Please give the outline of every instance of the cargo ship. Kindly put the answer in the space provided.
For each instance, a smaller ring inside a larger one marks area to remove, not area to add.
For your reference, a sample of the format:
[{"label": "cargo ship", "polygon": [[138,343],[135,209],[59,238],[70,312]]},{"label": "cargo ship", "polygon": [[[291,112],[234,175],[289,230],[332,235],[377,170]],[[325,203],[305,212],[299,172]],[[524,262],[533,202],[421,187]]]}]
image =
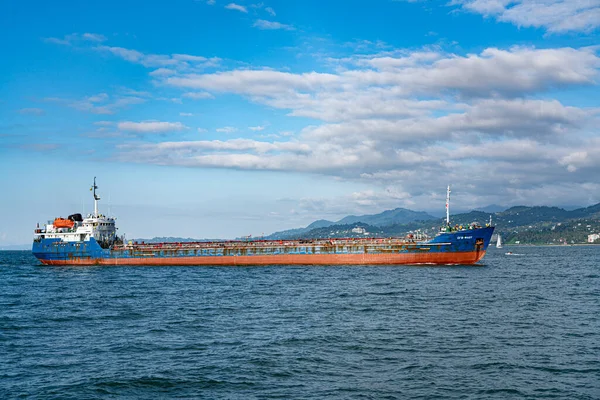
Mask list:
[{"label": "cargo ship", "polygon": [[38,225],[34,232],[32,252],[44,265],[133,265],[148,266],[152,265],[179,266],[191,265],[200,266],[318,265],[471,265],[482,259],[490,242],[494,228],[491,223],[481,226],[475,223],[468,227],[451,227],[449,214],[450,186],[447,191],[446,212],[446,223],[435,237],[431,238],[420,235],[410,234],[405,237],[385,238],[306,239],[288,240],[244,240],[200,242],[170,242],[160,243],[128,242],[117,235],[115,218],[106,216],[98,212],[99,197],[96,192],[98,188],[95,177],[92,188],[94,201],[94,213],[84,217],[78,213],[50,221],[42,228]]}]

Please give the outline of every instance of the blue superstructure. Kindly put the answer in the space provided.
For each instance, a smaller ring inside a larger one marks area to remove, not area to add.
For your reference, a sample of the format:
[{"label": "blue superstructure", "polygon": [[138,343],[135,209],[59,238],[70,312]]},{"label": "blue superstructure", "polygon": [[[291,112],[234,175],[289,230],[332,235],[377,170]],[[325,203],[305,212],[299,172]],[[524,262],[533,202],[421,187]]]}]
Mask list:
[{"label": "blue superstructure", "polygon": [[64,241],[59,238],[46,239],[34,240],[32,248],[33,255],[39,259],[43,260],[64,261],[71,259],[87,259],[92,260],[112,257],[110,249],[103,249],[94,238],[90,238],[86,241],[80,241],[74,242]]}]

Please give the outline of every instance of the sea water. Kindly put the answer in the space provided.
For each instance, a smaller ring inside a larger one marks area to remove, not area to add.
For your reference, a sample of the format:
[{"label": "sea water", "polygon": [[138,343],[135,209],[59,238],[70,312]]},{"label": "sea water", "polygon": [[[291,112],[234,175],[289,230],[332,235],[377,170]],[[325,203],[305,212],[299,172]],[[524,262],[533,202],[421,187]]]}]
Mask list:
[{"label": "sea water", "polygon": [[479,266],[421,267],[399,266],[259,267],[44,267],[28,252],[0,252],[0,398],[69,399],[110,398],[300,399],[402,399],[409,398],[486,399],[525,398],[600,399],[600,246],[532,247],[505,247],[501,249],[490,248]]}]

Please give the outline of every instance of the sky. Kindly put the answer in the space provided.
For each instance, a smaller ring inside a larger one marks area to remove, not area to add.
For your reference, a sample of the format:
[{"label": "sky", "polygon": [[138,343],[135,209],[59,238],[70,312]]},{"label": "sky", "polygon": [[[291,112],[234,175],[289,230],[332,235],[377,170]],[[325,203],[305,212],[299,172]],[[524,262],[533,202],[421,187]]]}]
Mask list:
[{"label": "sky", "polygon": [[600,0],[538,0],[358,1],[268,0],[262,1],[180,0],[143,2],[6,0],[0,4],[1,61],[0,66],[0,246],[29,243],[36,224],[77,212],[91,213],[94,204],[89,188],[96,176],[102,213],[116,215],[119,233],[131,238],[170,236],[202,238],[234,238],[305,226],[317,219],[336,220],[350,214],[371,214],[398,207],[444,214],[446,185],[452,185],[451,212],[491,205],[590,205],[600,202]]}]

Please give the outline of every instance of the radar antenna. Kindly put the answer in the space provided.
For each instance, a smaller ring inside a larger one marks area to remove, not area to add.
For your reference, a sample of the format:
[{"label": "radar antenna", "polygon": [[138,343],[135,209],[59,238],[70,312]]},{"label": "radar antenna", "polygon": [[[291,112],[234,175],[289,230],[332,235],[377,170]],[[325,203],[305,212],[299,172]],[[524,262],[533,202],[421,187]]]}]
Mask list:
[{"label": "radar antenna", "polygon": [[96,189],[98,189],[98,187],[96,184],[96,177],[94,177],[94,183],[92,187],[91,186],[90,191],[93,191],[94,203],[94,217],[97,217],[98,215],[98,202],[100,199],[100,198],[96,193]]}]

